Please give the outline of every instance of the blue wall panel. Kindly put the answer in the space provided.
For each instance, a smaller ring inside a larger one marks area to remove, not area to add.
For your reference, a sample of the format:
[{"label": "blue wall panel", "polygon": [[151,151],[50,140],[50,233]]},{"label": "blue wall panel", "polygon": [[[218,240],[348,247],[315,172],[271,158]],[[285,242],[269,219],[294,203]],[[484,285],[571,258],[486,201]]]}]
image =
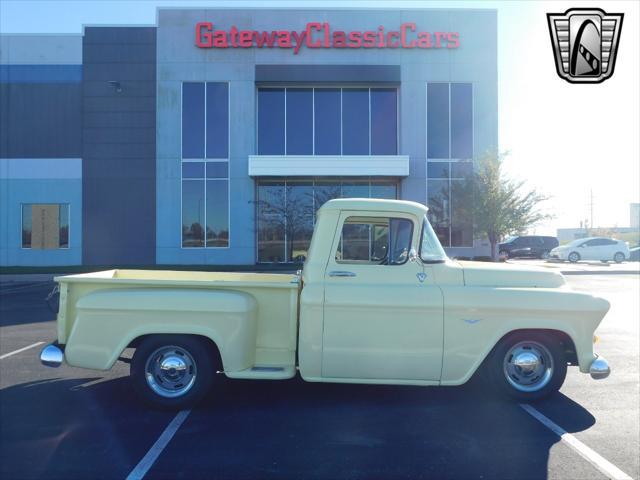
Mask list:
[{"label": "blue wall panel", "polygon": [[155,263],[156,206],[155,119],[156,100],[155,95],[155,28],[143,27],[87,27],[83,41],[83,112],[85,120],[83,127],[83,263],[94,265],[143,265]]}]

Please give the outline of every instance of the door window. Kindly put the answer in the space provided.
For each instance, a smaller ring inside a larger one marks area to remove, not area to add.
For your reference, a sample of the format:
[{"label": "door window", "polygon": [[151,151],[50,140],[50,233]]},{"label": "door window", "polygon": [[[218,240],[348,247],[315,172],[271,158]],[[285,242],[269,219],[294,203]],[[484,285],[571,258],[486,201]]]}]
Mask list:
[{"label": "door window", "polygon": [[411,245],[411,239],[413,231],[413,222],[407,219],[399,218],[375,217],[348,217],[344,222],[339,243],[335,257],[337,263],[381,265],[400,265],[406,263]]}]

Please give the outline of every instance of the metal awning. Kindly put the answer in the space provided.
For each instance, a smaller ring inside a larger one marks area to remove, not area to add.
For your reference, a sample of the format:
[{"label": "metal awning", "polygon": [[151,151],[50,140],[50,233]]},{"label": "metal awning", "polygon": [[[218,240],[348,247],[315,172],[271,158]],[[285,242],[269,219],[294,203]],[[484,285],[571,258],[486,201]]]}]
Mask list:
[{"label": "metal awning", "polygon": [[248,163],[249,176],[255,177],[276,176],[302,176],[306,177],[315,176],[370,176],[405,177],[409,175],[409,156],[405,155],[324,155],[320,156],[308,155],[250,155]]}]

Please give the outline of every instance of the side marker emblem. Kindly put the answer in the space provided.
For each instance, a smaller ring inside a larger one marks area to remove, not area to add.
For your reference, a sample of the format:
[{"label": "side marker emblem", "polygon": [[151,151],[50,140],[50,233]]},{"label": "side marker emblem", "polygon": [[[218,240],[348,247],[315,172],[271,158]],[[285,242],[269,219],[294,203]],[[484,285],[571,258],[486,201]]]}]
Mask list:
[{"label": "side marker emblem", "polygon": [[472,325],[477,323],[480,322],[480,319],[464,319],[464,323],[465,322],[469,324],[473,324]]},{"label": "side marker emblem", "polygon": [[417,272],[416,276],[420,283],[422,283],[424,282],[426,278],[426,274],[422,272],[418,273]]}]

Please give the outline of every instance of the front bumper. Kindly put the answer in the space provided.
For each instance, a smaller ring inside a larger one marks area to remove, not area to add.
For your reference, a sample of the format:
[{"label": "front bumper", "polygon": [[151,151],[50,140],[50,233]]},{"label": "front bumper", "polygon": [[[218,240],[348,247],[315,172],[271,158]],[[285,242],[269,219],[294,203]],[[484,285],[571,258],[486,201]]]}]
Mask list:
[{"label": "front bumper", "polygon": [[611,371],[610,367],[607,360],[601,356],[596,356],[598,357],[592,361],[590,368],[590,374],[592,378],[597,380],[606,378],[610,375]]},{"label": "front bumper", "polygon": [[56,343],[47,345],[41,352],[40,355],[40,359],[41,363],[45,366],[57,368],[63,363],[64,359],[64,346],[59,345]]}]

